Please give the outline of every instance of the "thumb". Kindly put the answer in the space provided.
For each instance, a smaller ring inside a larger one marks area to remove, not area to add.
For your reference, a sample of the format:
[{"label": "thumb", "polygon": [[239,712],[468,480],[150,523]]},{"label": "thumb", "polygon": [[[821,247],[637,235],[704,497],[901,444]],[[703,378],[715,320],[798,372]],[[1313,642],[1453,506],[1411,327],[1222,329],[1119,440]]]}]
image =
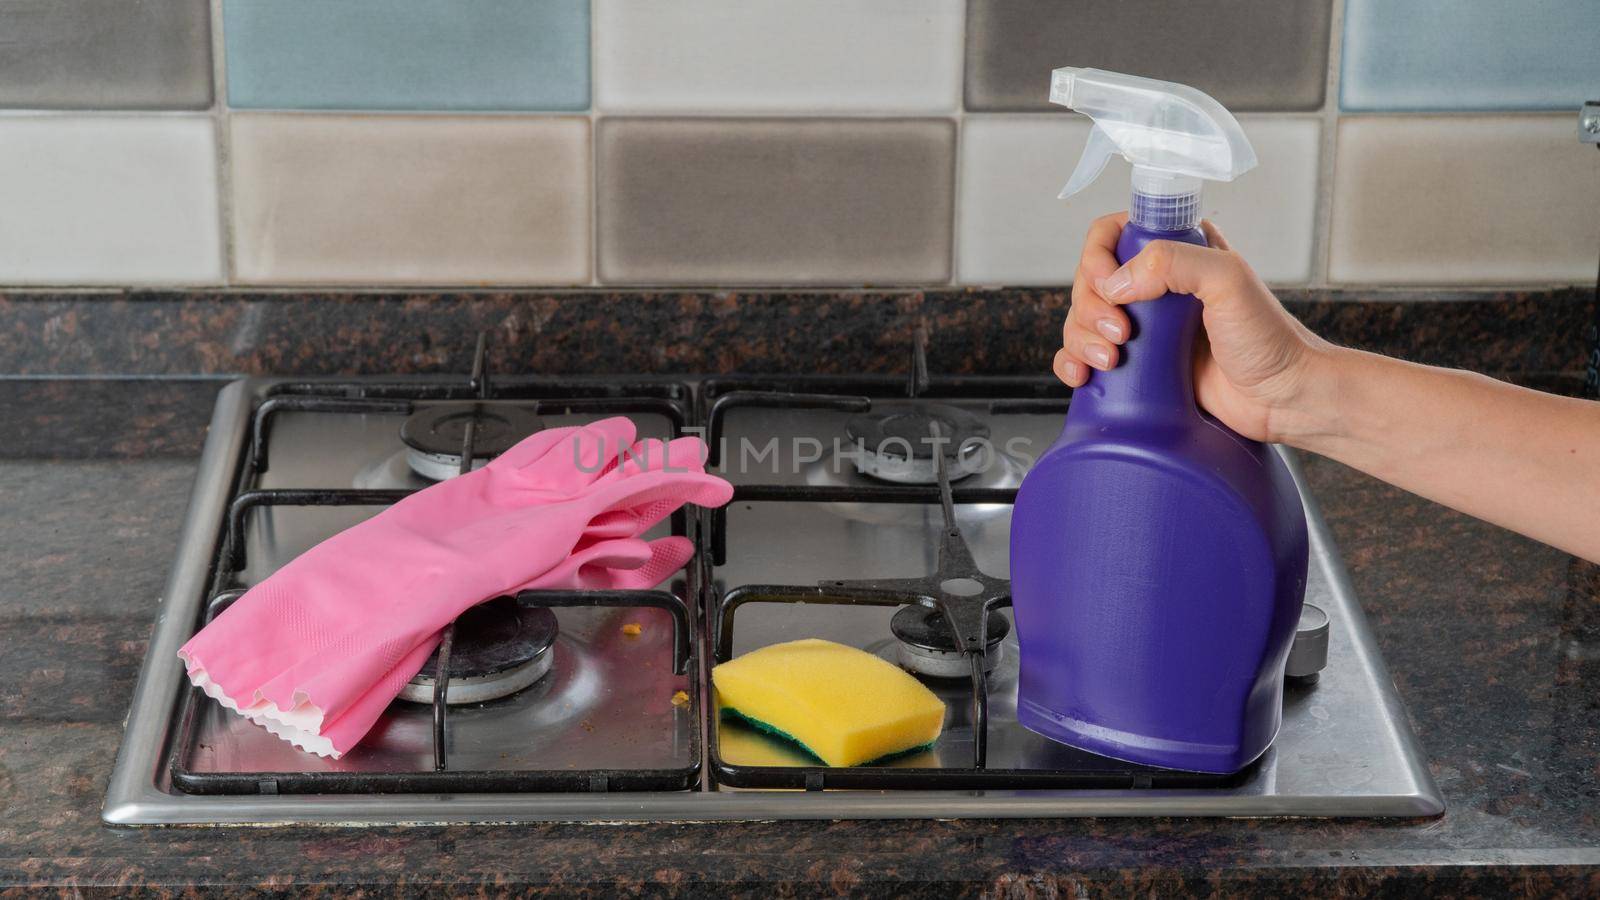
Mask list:
[{"label": "thumb", "polygon": [[1245,262],[1233,251],[1159,239],[1150,243],[1117,270],[1096,283],[1096,290],[1107,300],[1118,305],[1157,298],[1167,293],[1192,294],[1208,304],[1236,295],[1254,278]]}]

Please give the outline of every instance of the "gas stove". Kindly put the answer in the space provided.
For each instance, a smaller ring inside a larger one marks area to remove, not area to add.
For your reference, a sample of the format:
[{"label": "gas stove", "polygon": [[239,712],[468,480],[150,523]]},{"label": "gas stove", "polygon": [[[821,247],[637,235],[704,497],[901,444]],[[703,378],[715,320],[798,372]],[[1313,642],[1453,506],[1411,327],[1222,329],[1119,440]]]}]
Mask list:
[{"label": "gas stove", "polygon": [[[1306,501],[1312,545],[1306,614],[1291,659],[1282,730],[1266,756],[1236,776],[1216,776],[1146,768],[1062,747],[1020,727],[1015,714],[1018,647],[1008,608],[1009,508],[1026,467],[1052,442],[1070,398],[1049,379],[928,376],[918,352],[909,378],[809,376],[713,379],[489,377],[480,343],[472,376],[246,381],[230,384],[218,397],[181,543],[134,698],[102,815],[111,824],[387,823],[1125,815],[1425,816],[1444,808],[1314,502],[1287,452]],[[362,744],[337,760],[302,753],[191,688],[174,651],[206,621],[297,554],[413,491],[482,463],[529,432],[629,415],[642,436],[703,435],[712,449],[711,467],[736,485],[725,509],[680,511],[655,531],[691,537],[699,551],[686,569],[653,591],[536,591],[490,601],[457,619],[437,652]],[[949,707],[943,734],[933,748],[880,765],[834,769],[720,714],[708,675],[711,665],[752,649],[808,636],[855,645],[916,673]]]}]

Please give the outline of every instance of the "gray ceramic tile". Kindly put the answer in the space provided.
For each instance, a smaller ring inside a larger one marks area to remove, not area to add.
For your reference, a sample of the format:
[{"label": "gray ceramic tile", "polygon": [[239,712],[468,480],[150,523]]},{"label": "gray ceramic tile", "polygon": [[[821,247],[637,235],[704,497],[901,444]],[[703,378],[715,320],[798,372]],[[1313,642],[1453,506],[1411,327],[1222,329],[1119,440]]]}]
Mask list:
[{"label": "gray ceramic tile", "polygon": [[0,284],[210,284],[222,281],[215,133],[209,115],[29,115],[0,116]]},{"label": "gray ceramic tile", "polygon": [[235,114],[232,118],[233,206],[236,274],[241,281],[262,283],[541,284],[566,285],[588,282],[590,267],[590,183],[589,120],[569,117],[353,116],[290,114]]},{"label": "gray ceramic tile", "polygon": [[[963,123],[958,236],[958,279],[967,285],[1066,284],[1073,278],[1083,237],[1095,216],[1128,208],[1130,166],[1115,158],[1091,187],[1067,200],[1056,199],[1089,133],[1089,119],[1028,114],[973,114]],[[1220,225],[1230,242],[1268,282],[1293,284],[1307,281],[1311,271],[1321,128],[1317,116],[1245,115],[1240,121],[1260,160],[1260,166],[1231,183],[1208,183],[1202,197],[1202,213]]]},{"label": "gray ceramic tile", "polygon": [[617,119],[601,120],[598,136],[598,249],[601,280],[614,283],[868,284],[945,282],[949,279],[952,220],[954,126],[947,120],[792,119],[788,120]]},{"label": "gray ceramic tile", "polygon": [[1328,277],[1339,282],[1473,284],[1593,283],[1600,232],[1600,167],[1594,147],[1576,141],[1574,115],[1456,116],[1444,117],[1356,116],[1343,118],[1339,127]]},{"label": "gray ceramic tile", "polygon": [[804,0],[674,0],[668,3],[642,3],[635,0],[595,0],[596,107],[602,111],[701,114],[709,112],[818,114],[827,113],[949,114],[960,102],[964,0]]},{"label": "gray ceramic tile", "polygon": [[1331,0],[1232,0],[1226,3],[1155,0],[969,0],[965,104],[973,110],[1060,110],[1047,102],[1050,70],[1063,66],[1094,67],[1186,83],[1205,91],[1235,111],[1316,109],[1322,105],[1326,76]]},{"label": "gray ceramic tile", "polygon": [[1534,2],[1462,2],[1456,0],[1346,0],[1340,106],[1353,110],[1464,110],[1575,109],[1585,100],[1600,96],[1600,3],[1595,0],[1538,0]]},{"label": "gray ceramic tile", "polygon": [[590,9],[588,0],[476,0],[444,3],[438,0],[223,0],[229,103],[240,108],[447,110],[583,110],[589,106]]},{"label": "gray ceramic tile", "polygon": [[48,109],[196,109],[209,107],[212,99],[209,5],[205,0],[0,0],[0,107]]}]

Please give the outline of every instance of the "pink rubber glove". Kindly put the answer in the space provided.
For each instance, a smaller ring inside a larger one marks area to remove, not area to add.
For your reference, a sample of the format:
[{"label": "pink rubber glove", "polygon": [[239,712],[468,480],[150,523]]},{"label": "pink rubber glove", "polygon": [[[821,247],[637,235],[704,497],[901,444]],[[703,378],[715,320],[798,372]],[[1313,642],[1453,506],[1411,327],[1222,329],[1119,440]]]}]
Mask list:
[{"label": "pink rubber glove", "polygon": [[[614,577],[615,584],[655,584],[693,552],[682,539],[665,539],[656,550],[606,543],[630,540],[686,502],[719,506],[732,496],[729,484],[703,472],[705,450],[697,438],[634,443],[632,422],[616,417],[581,428],[554,429],[526,439],[482,469],[416,493],[369,520],[317,545],[245,594],[179,650],[192,681],[223,704],[278,732],[325,739],[296,741],[307,749],[336,756],[355,743],[375,718],[370,709],[393,682],[384,706],[427,658],[441,628],[473,604],[526,587],[557,585],[542,579],[567,563],[552,579],[573,586],[607,582],[604,565],[567,562],[572,554],[594,553],[590,560],[638,561],[637,575]],[[333,741],[331,729],[357,707]]]},{"label": "pink rubber glove", "polygon": [[[554,569],[517,590],[548,589],[609,590],[645,590],[658,585],[687,562],[694,552],[693,544],[685,538],[674,536],[647,542],[636,538],[606,540],[574,553]],[[254,722],[302,750],[338,759],[364,738],[409,681],[423,668],[442,638],[437,633],[416,648],[336,719],[323,723],[320,735],[268,715],[244,713]]]}]

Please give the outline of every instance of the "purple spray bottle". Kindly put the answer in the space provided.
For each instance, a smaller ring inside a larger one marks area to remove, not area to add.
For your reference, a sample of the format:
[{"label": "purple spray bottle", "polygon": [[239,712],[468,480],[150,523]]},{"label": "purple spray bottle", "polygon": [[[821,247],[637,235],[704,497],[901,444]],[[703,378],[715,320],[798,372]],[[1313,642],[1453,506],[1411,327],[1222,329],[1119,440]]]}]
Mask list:
[{"label": "purple spray bottle", "polygon": [[[1271,744],[1281,721],[1283,671],[1305,590],[1308,544],[1304,512],[1292,477],[1276,451],[1232,431],[1197,409],[1191,359],[1202,306],[1192,295],[1170,295],[1125,307],[1133,326],[1119,365],[1075,391],[1062,433],[1027,474],[1015,501],[1010,552],[1014,611],[1021,648],[1018,716],[1027,728],[1062,743],[1125,761],[1198,772],[1233,773],[1255,760]],[[1255,155],[1233,115],[1206,94],[1182,85],[1090,69],[1062,68],[1054,71],[1050,99],[1091,116],[1095,123],[1063,199],[1093,182],[1114,152],[1134,165],[1130,218],[1116,248],[1123,263],[1155,239],[1201,244],[1199,200],[1203,179],[1229,181],[1255,165]]]}]

